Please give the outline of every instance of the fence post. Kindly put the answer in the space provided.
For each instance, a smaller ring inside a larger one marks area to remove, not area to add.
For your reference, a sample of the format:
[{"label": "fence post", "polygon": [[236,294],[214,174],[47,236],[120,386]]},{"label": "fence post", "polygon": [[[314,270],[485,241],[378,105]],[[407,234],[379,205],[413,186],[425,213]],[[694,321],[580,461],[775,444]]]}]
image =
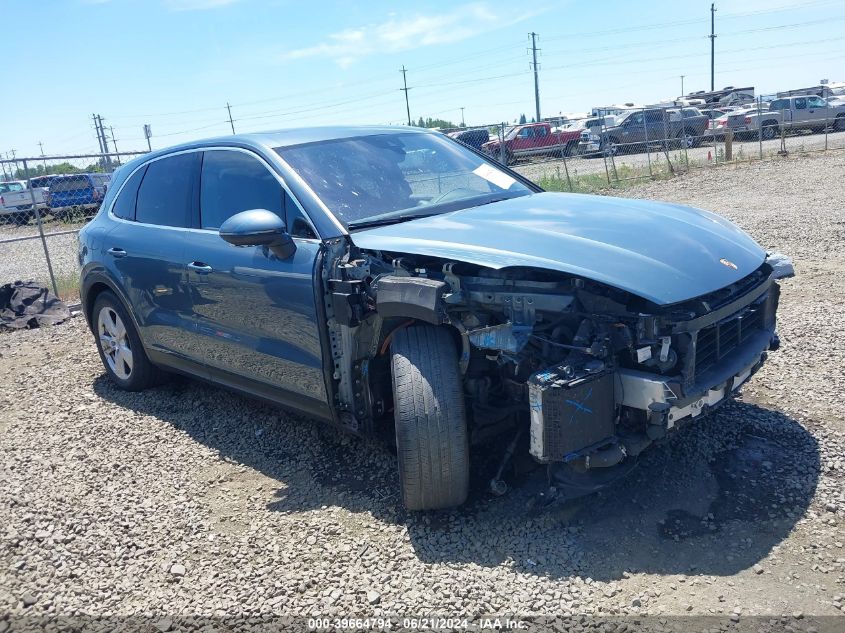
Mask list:
[{"label": "fence post", "polygon": [[725,162],[729,162],[732,161],[732,152],[733,132],[731,128],[727,128],[725,134]]},{"label": "fence post", "polygon": [[758,133],[759,155],[761,161],[763,157],[762,140],[761,110],[762,96],[758,96],[757,101],[757,117]]},{"label": "fence post", "polygon": [[[563,160],[563,163],[569,190],[571,192],[573,191],[572,184],[569,173],[566,158],[564,156]],[[558,170],[558,179],[560,179],[559,171],[559,167]]]},{"label": "fence post", "polygon": [[828,131],[830,123],[829,115],[830,107],[829,103],[825,100],[826,105],[825,112],[825,124],[824,128],[825,136],[825,153],[828,149]]},{"label": "fence post", "polygon": [[53,270],[44,232],[40,212],[35,197],[34,191],[32,187],[31,178],[28,169],[27,162],[24,158],[23,163],[23,167],[33,207],[36,217],[37,225],[44,252],[50,278],[54,293],[57,297],[59,293]]},{"label": "fence post", "polygon": [[502,121],[500,131],[500,162],[505,165],[507,165],[507,154],[505,146],[505,123]]},{"label": "fence post", "polygon": [[[649,137],[648,132],[648,128],[646,120],[646,111],[644,108],[642,112],[643,116],[643,121],[645,140],[645,145],[647,156],[648,167],[650,178],[652,179],[654,178],[652,170],[650,155]],[[664,116],[666,113],[664,110]]]}]

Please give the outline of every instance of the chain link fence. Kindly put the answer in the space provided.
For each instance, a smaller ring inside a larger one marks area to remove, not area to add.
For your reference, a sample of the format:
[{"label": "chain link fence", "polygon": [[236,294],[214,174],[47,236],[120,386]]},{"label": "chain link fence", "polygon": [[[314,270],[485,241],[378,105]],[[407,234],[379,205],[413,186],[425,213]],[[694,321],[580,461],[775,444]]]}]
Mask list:
[{"label": "chain link fence", "polygon": [[506,164],[548,190],[559,191],[588,192],[639,180],[671,177],[695,169],[814,152],[845,149],[845,104],[837,106],[811,94],[799,97],[759,99],[743,106],[725,107],[703,107],[675,106],[638,108],[630,107],[613,108],[587,118],[560,118],[520,124],[496,123],[475,128],[450,131],[450,135]]},{"label": "chain link fence", "polygon": [[[549,191],[591,192],[647,179],[667,178],[696,169],[815,152],[845,149],[845,105],[813,95],[784,95],[730,108],[718,106],[617,107],[600,110],[596,116],[575,119],[562,117],[537,123],[511,124],[503,123],[446,131],[456,139],[504,163]],[[61,298],[72,299],[78,295],[78,232],[97,211],[109,185],[112,174],[123,162],[147,152],[68,155],[0,160],[0,284],[20,280],[34,280],[52,288]]]},{"label": "chain link fence", "polygon": [[78,296],[79,262],[78,232],[96,213],[108,188],[112,174],[120,165],[145,152],[122,152],[107,154],[64,155],[0,161],[3,179],[0,183],[0,284],[21,280],[34,280],[50,288],[63,299],[72,300]]}]

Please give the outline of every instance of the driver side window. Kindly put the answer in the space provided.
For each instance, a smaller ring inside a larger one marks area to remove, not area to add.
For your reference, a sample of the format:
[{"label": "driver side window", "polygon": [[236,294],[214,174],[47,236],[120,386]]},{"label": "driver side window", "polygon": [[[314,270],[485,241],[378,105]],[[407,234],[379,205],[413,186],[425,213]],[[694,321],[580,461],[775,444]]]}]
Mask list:
[{"label": "driver side window", "polygon": [[227,150],[208,150],[204,152],[201,174],[200,195],[200,226],[204,229],[218,229],[228,218],[242,211],[254,209],[266,209],[284,219],[289,233],[295,237],[315,238],[316,236],[302,213],[269,169],[256,158],[243,152]]}]

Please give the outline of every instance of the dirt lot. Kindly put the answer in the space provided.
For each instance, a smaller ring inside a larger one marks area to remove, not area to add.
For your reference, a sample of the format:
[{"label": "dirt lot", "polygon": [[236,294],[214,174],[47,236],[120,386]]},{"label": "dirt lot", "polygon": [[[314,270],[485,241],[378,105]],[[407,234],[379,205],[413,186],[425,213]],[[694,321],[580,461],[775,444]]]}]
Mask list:
[{"label": "dirt lot", "polygon": [[[116,391],[107,381],[82,318],[54,329],[0,335],[0,633],[24,616],[137,616],[166,630],[192,616],[225,618],[277,614],[457,616],[551,614],[577,615],[586,627],[606,617],[623,616],[604,630],[621,630],[652,614],[654,628],[672,628],[665,616],[686,616],[680,629],[710,630],[751,624],[753,630],[834,630],[840,627],[845,583],[845,446],[842,404],[845,387],[845,211],[845,170],[842,153],[710,170],[629,190],[626,194],[692,204],[719,212],[740,224],[762,244],[794,256],[798,277],[784,282],[779,325],[783,346],[745,389],[741,399],[647,453],[629,479],[600,494],[536,513],[527,511],[543,483],[541,471],[509,477],[513,491],[497,499],[485,492],[490,460],[476,459],[474,489],[467,507],[448,513],[407,516],[399,506],[394,456],[384,446],[347,437],[303,419],[197,383],[179,380],[140,395]],[[692,616],[719,616],[718,622]]]}]

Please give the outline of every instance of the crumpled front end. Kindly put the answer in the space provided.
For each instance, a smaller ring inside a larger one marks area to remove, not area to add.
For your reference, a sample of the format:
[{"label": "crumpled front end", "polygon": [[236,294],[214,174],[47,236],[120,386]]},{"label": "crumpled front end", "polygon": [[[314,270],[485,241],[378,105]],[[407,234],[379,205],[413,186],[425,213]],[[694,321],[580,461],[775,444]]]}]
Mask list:
[{"label": "crumpled front end", "polygon": [[473,263],[399,252],[354,250],[336,259],[325,275],[331,346],[334,354],[337,406],[344,424],[354,430],[376,430],[392,408],[385,352],[395,331],[421,323],[448,328],[458,349],[470,444],[478,445],[497,435],[514,433],[514,438],[527,431],[531,456],[543,464],[564,463],[581,470],[611,467],[637,454],[675,428],[712,410],[725,401],[762,366],[768,352],[779,346],[775,328],[779,293],[778,278],[792,275],[791,261],[770,253],[751,273],[707,294],[667,305],[597,281],[560,271],[528,267],[490,268]]}]

